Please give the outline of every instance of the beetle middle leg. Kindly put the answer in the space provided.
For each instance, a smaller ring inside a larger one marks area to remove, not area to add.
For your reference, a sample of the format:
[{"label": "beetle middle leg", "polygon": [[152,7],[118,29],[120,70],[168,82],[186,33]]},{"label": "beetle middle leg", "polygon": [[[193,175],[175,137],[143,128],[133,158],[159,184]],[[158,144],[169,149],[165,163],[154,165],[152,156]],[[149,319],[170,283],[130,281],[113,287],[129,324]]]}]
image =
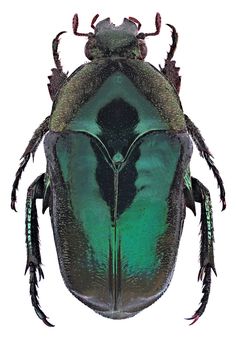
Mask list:
[{"label": "beetle middle leg", "polygon": [[192,324],[196,322],[205,310],[209,298],[211,283],[211,269],[216,274],[215,266],[214,261],[214,251],[213,247],[214,237],[213,221],[211,201],[210,194],[207,188],[197,179],[192,177],[192,185],[194,200],[201,204],[201,230],[200,261],[200,269],[198,279],[203,281],[203,290],[202,288],[203,296],[200,305],[194,315],[187,320],[193,320]]},{"label": "beetle middle leg", "polygon": [[[35,131],[26,148],[26,149],[21,158],[22,160],[18,169],[16,173],[11,195],[11,208],[17,211],[15,206],[16,202],[16,194],[21,176],[32,154],[33,159],[38,146],[40,143],[44,135],[48,132],[49,128],[49,122],[50,116],[48,116],[40,125]],[[59,43],[61,34],[66,33],[63,31],[58,34],[53,41],[52,46],[54,60],[56,67],[52,69],[52,75],[48,77],[50,82],[48,85],[49,92],[52,100],[54,100],[58,91],[64,82],[67,78],[67,74],[64,73],[59,57],[58,48]]]},{"label": "beetle middle leg", "polygon": [[18,169],[15,176],[15,181],[14,179],[11,195],[11,208],[16,211],[16,206],[15,208],[16,200],[16,192],[18,188],[19,182],[21,178],[23,172],[25,168],[26,167],[31,155],[34,159],[34,155],[44,135],[48,132],[49,128],[49,122],[50,116],[48,116],[40,125],[35,131],[26,148],[21,158],[22,160]]},{"label": "beetle middle leg", "polygon": [[190,119],[186,114],[185,118],[187,129],[193,140],[200,154],[206,161],[210,169],[212,170],[215,177],[217,181],[218,186],[220,189],[220,196],[222,204],[222,209],[223,211],[226,207],[225,192],[223,181],[220,175],[219,171],[216,167],[212,159],[212,157],[213,157],[208,148],[203,137],[202,136],[199,130]]},{"label": "beetle middle leg", "polygon": [[43,272],[41,266],[41,257],[39,243],[39,236],[37,214],[36,199],[43,199],[44,195],[44,182],[45,174],[42,174],[29,186],[27,194],[26,205],[26,217],[25,221],[26,225],[26,235],[27,257],[27,261],[26,265],[25,274],[29,269],[30,277],[29,281],[30,285],[30,289],[31,301],[37,315],[46,325],[50,326],[54,326],[47,319],[47,317],[41,309],[39,304],[37,291],[38,281],[36,273],[38,272],[39,280],[44,277]]}]

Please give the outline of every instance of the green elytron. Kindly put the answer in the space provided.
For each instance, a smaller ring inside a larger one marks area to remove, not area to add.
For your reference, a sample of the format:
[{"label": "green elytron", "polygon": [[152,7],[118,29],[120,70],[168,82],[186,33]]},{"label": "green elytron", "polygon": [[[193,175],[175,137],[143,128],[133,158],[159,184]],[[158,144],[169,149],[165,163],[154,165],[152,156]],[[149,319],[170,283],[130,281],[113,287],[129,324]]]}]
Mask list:
[{"label": "green elytron", "polygon": [[91,62],[81,66],[68,77],[63,71],[58,54],[59,33],[53,42],[53,51],[56,68],[52,69],[49,90],[53,103],[52,112],[35,132],[24,154],[13,185],[11,208],[15,209],[16,191],[22,172],[45,134],[44,144],[47,161],[46,173],[39,176],[28,189],[26,205],[26,227],[27,261],[26,270],[30,269],[30,291],[32,303],[37,314],[47,325],[52,326],[38,304],[36,271],[43,276],[39,246],[36,200],[43,199],[43,212],[49,207],[60,268],[66,286],[78,299],[103,316],[115,319],[121,319],[133,316],[159,298],[166,290],[173,274],[187,206],[195,213],[195,202],[201,202],[201,241],[199,278],[203,280],[203,295],[200,306],[191,319],[195,322],[204,312],[210,292],[211,270],[215,271],[213,251],[213,231],[211,202],[208,190],[196,179],[191,177],[189,166],[192,150],[191,136],[216,177],[221,193],[221,200],[225,209],[225,194],[222,180],[212,160],[211,155],[198,129],[183,112],[178,94],[180,86],[179,70],[172,59],[177,43],[177,32],[171,24],[173,42],[162,69],[158,70],[144,60],[147,52],[145,37],[159,34],[161,21],[158,13],[155,22],[157,30],[153,33],[138,33],[141,25],[137,19],[130,17],[117,27],[106,19],[95,24],[98,14],[93,18],[91,25],[95,33],[78,33],[78,16],[73,17],[73,30],[76,35],[89,37],[84,52]]}]

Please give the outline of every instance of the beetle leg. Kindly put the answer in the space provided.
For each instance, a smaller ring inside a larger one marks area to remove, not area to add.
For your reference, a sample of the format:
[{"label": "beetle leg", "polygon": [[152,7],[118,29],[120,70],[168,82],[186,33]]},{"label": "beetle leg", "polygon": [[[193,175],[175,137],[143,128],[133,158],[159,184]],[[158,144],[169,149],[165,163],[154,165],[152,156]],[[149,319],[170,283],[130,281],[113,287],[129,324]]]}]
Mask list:
[{"label": "beetle leg", "polygon": [[45,134],[46,134],[49,129],[49,120],[50,116],[48,116],[43,122],[35,131],[26,148],[21,158],[22,160],[18,169],[15,176],[15,181],[14,179],[11,195],[11,208],[16,211],[16,206],[15,208],[16,200],[16,192],[18,188],[19,182],[21,178],[23,172],[29,160],[31,155],[34,160],[34,155],[44,135]]},{"label": "beetle leg", "polygon": [[56,67],[51,69],[52,73],[52,75],[48,76],[49,81],[48,88],[51,99],[52,99],[53,102],[55,98],[58,91],[67,78],[67,74],[64,73],[63,70],[59,57],[58,48],[60,37],[64,33],[64,31],[57,34],[52,43],[52,46],[53,56]]},{"label": "beetle leg", "polygon": [[192,185],[190,169],[189,166],[185,173],[184,178],[184,194],[186,206],[192,211],[195,216],[196,216],[196,214],[195,203],[193,194]]},{"label": "beetle leg", "polygon": [[201,235],[200,258],[200,270],[198,276],[198,280],[203,280],[203,288],[202,290],[203,296],[200,303],[200,306],[192,317],[187,320],[194,320],[191,324],[195,323],[205,310],[209,298],[211,282],[211,269],[216,275],[216,271],[214,261],[214,248],[213,250],[214,234],[213,223],[212,210],[210,194],[208,190],[200,181],[195,178],[192,178],[192,184],[194,197],[195,201],[201,203]]},{"label": "beetle leg", "polygon": [[47,208],[49,207],[51,194],[50,184],[50,180],[48,175],[49,174],[45,173],[44,178],[44,187],[43,200],[42,213],[44,214]]},{"label": "beetle leg", "polygon": [[30,274],[29,284],[30,282],[30,289],[31,301],[37,315],[45,324],[49,326],[54,326],[48,322],[47,317],[41,309],[39,304],[38,297],[37,286],[38,288],[38,281],[36,273],[38,272],[39,280],[44,277],[43,272],[41,266],[41,258],[39,244],[39,237],[38,226],[39,228],[37,217],[36,199],[42,199],[44,195],[44,174],[42,174],[29,186],[27,194],[26,205],[26,234],[27,256],[27,261],[25,273],[29,270]]},{"label": "beetle leg", "polygon": [[180,68],[176,66],[176,61],[172,60],[173,57],[177,46],[178,38],[178,34],[174,26],[167,24],[172,30],[172,44],[170,45],[170,49],[165,60],[165,64],[163,69],[161,66],[159,66],[161,71],[166,77],[174,87],[178,93],[179,93],[181,82],[181,77],[179,76],[179,72]]},{"label": "beetle leg", "polygon": [[187,129],[193,140],[199,152],[201,157],[203,157],[206,161],[210,169],[212,170],[215,177],[217,181],[218,186],[220,189],[220,197],[222,204],[222,209],[223,211],[226,207],[225,192],[223,181],[219,173],[219,171],[214,164],[212,157],[213,157],[208,148],[203,137],[202,136],[199,130],[190,119],[186,114],[185,118]]}]

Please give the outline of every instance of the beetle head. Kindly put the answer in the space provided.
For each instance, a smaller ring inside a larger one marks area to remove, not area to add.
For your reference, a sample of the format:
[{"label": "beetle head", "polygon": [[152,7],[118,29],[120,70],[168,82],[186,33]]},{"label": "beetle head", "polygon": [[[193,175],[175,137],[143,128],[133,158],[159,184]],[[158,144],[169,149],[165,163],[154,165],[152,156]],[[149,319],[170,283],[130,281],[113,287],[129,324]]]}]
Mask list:
[{"label": "beetle head", "polygon": [[147,48],[144,40],[147,36],[151,36],[159,34],[161,22],[160,14],[157,12],[155,21],[156,27],[156,31],[153,33],[139,33],[139,31],[141,24],[138,20],[132,17],[125,18],[120,26],[116,26],[112,23],[109,18],[103,20],[94,25],[99,15],[97,14],[93,19],[90,26],[94,29],[94,33],[81,33],[77,32],[79,22],[77,13],[74,15],[73,22],[73,30],[75,35],[82,36],[87,36],[88,40],[85,47],[85,53],[88,59],[91,60],[107,57],[122,57],[143,60],[147,54]]}]

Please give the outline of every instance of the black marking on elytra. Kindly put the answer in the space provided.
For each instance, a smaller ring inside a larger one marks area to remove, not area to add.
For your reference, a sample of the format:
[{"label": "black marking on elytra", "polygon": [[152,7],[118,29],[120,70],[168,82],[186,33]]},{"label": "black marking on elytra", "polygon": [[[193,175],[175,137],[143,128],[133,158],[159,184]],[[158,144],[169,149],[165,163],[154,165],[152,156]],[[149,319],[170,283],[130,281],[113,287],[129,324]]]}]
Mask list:
[{"label": "black marking on elytra", "polygon": [[132,106],[120,98],[118,98],[113,100],[105,106],[101,108],[98,114],[97,121],[101,128],[102,132],[99,137],[104,144],[107,148],[112,158],[119,151],[124,157],[131,143],[137,135],[137,133],[133,132],[139,121],[137,109]]},{"label": "black marking on elytra", "polygon": [[[111,159],[118,151],[124,158],[129,147],[137,135],[135,129],[139,121],[138,113],[135,108],[120,98],[118,98],[113,100],[105,106],[101,108],[98,113],[97,122],[101,129],[101,133],[99,137],[109,152]],[[133,150],[126,165],[119,174],[119,184],[118,184],[120,195],[118,192],[117,215],[114,217],[115,203],[114,198],[115,194],[114,189],[114,172],[98,150],[98,149],[92,142],[92,146],[96,155],[98,162],[96,173],[96,177],[102,197],[110,208],[111,212],[112,220],[122,214],[131,204],[136,194],[136,190],[135,181],[137,177],[137,171],[135,165],[140,155],[139,147]]]}]

